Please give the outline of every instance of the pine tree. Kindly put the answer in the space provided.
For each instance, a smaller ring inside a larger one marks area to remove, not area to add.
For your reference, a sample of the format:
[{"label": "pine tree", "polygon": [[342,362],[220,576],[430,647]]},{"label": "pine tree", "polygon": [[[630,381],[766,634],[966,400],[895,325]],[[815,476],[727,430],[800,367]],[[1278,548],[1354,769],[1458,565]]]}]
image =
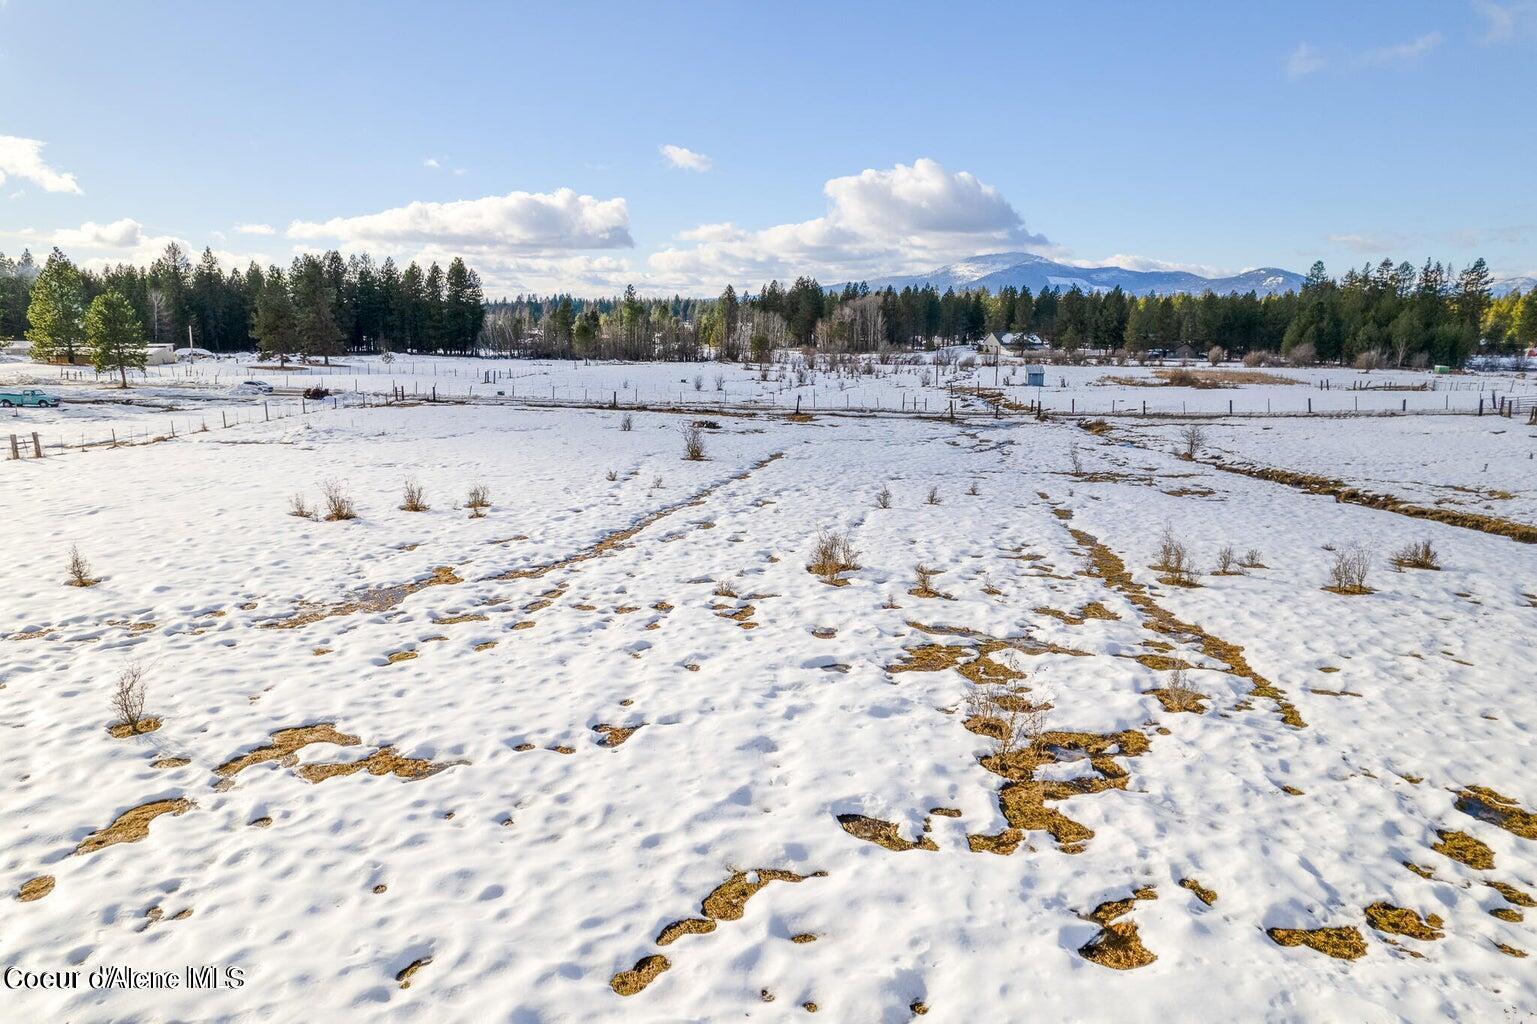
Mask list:
[{"label": "pine tree", "polygon": [[49,362],[59,359],[71,363],[75,361],[84,337],[85,294],[80,273],[61,251],[55,248],[48,258],[42,271],[33,284],[27,314],[30,326],[25,336],[31,343],[31,358],[38,362]]},{"label": "pine tree", "polygon": [[142,325],[128,300],[119,292],[110,290],[100,294],[92,301],[84,321],[85,338],[90,350],[93,366],[99,373],[117,371],[120,375],[121,387],[128,387],[126,372],[129,368],[142,370],[147,362],[148,351]]},{"label": "pine tree", "polygon": [[274,266],[269,269],[255,304],[252,332],[258,343],[260,353],[265,359],[277,358],[284,363],[288,354],[298,349],[296,314],[280,269]]}]

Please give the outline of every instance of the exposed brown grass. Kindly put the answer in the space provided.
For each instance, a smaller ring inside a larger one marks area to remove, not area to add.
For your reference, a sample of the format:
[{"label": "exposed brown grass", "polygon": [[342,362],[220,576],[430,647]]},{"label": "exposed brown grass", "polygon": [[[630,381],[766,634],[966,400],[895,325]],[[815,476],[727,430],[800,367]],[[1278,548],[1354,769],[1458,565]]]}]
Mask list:
[{"label": "exposed brown grass", "polygon": [[851,835],[895,852],[903,852],[912,850],[937,851],[938,847],[930,837],[922,834],[917,841],[908,841],[901,836],[898,826],[894,823],[858,814],[839,814],[837,818],[841,827]]},{"label": "exposed brown grass", "polygon": [[1439,940],[1445,935],[1441,929],[1444,923],[1442,918],[1433,913],[1422,919],[1419,913],[1411,909],[1399,907],[1379,900],[1365,907],[1365,914],[1369,925],[1378,931],[1428,941]]},{"label": "exposed brown grass", "polygon": [[1304,946],[1338,959],[1355,960],[1368,953],[1365,941],[1357,929],[1350,926],[1307,929],[1266,928],[1267,935],[1279,945],[1291,947]]},{"label": "exposed brown grass", "polygon": [[77,846],[74,853],[80,855],[91,854],[111,845],[141,841],[149,834],[149,827],[154,819],[164,814],[179,816],[193,807],[192,801],[185,798],[173,798],[154,801],[128,810],[119,815],[111,824],[88,835]]}]

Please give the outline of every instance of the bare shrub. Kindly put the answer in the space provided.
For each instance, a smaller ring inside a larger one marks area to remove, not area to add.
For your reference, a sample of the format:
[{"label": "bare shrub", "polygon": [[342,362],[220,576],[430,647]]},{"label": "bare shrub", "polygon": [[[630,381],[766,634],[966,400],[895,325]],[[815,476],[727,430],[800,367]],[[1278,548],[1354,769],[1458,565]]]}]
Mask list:
[{"label": "bare shrub", "polygon": [[1206,353],[1210,365],[1217,366],[1227,359],[1227,353],[1225,349],[1217,345],[1213,345]]},{"label": "bare shrub", "polygon": [[492,506],[488,488],[482,484],[476,484],[471,487],[466,498],[465,506],[472,510],[472,517],[476,518],[483,517],[485,510]]},{"label": "bare shrub", "polygon": [[617,480],[618,475],[616,470],[611,469],[606,472],[606,480],[612,482]]},{"label": "bare shrub", "polygon": [[325,519],[329,521],[340,521],[357,519],[356,508],[351,498],[346,494],[342,482],[333,479],[324,482],[321,488],[326,512]]},{"label": "bare shrub", "polygon": [[1166,525],[1160,540],[1158,561],[1154,568],[1162,570],[1165,574],[1160,581],[1169,584],[1187,587],[1197,586],[1194,561],[1185,545],[1172,533],[1172,528]]},{"label": "bare shrub", "polygon": [[1084,467],[1079,449],[1075,442],[1069,444],[1068,455],[1070,466],[1071,474],[1076,477],[1082,477],[1085,473]]},{"label": "bare shrub", "polygon": [[693,387],[696,392],[702,392],[704,384],[704,377],[701,375],[696,375],[693,379]]},{"label": "bare shrub", "polygon": [[1050,705],[1032,702],[1021,694],[1025,687],[1010,688],[1001,684],[987,684],[976,687],[966,698],[966,725],[972,731],[993,740],[993,755],[1003,760],[1017,753],[1028,753],[1038,749],[1047,731],[1047,715]]},{"label": "bare shrub", "polygon": [[402,511],[415,512],[423,512],[428,510],[429,506],[425,500],[423,487],[414,477],[407,477],[403,486],[403,499],[400,507]]},{"label": "bare shrub", "polygon": [[633,416],[629,413],[625,413],[620,420],[620,431],[628,432],[633,429]]},{"label": "bare shrub", "polygon": [[717,373],[714,377],[714,389],[718,392],[724,392],[726,377],[723,373]]},{"label": "bare shrub", "polygon": [[1339,594],[1355,595],[1371,593],[1367,583],[1371,562],[1370,552],[1363,545],[1353,544],[1334,551],[1334,558],[1329,571],[1329,583],[1325,589]]},{"label": "bare shrub", "polygon": [[1388,361],[1385,353],[1377,348],[1369,351],[1358,354],[1353,363],[1354,368],[1366,372],[1383,367]]},{"label": "bare shrub", "polygon": [[836,583],[841,572],[858,570],[857,553],[846,533],[825,528],[819,532],[807,570],[827,582]]},{"label": "bare shrub", "polygon": [[1262,558],[1261,552],[1255,548],[1250,548],[1244,555],[1240,563],[1244,568],[1265,568]]},{"label": "bare shrub", "polygon": [[938,486],[931,486],[926,498],[926,504],[933,505],[940,505],[942,502]]},{"label": "bare shrub", "polygon": [[680,434],[683,440],[684,448],[684,460],[689,461],[703,461],[705,457],[705,448],[702,430],[696,425],[685,425],[680,428]]},{"label": "bare shrub", "polygon": [[68,576],[67,585],[84,588],[92,586],[98,581],[92,576],[89,564],[76,545],[71,545],[66,566]]},{"label": "bare shrub", "polygon": [[1238,568],[1238,558],[1235,550],[1230,544],[1220,547],[1216,557],[1216,575],[1234,575],[1241,574]]},{"label": "bare shrub", "polygon": [[659,475],[654,477],[651,487],[652,490],[659,490],[663,488],[664,484],[663,478]]},{"label": "bare shrub", "polygon": [[1392,563],[1399,572],[1405,569],[1439,570],[1441,567],[1437,553],[1428,539],[1419,542],[1408,544],[1393,554]]},{"label": "bare shrub", "polygon": [[1303,343],[1292,347],[1287,354],[1290,361],[1294,366],[1312,366],[1318,361],[1315,347],[1310,343]]},{"label": "bare shrub", "polygon": [[1179,437],[1183,447],[1182,456],[1188,460],[1193,460],[1201,448],[1206,444],[1207,436],[1205,429],[1202,425],[1195,423],[1190,423],[1180,430]]},{"label": "bare shrub", "polygon": [[715,596],[726,598],[735,599],[739,596],[727,581],[720,581],[712,591]]},{"label": "bare shrub", "polygon": [[146,702],[146,691],[143,666],[133,661],[119,673],[111,698],[111,708],[116,717],[116,722],[128,735],[136,735],[141,730]]},{"label": "bare shrub", "polygon": [[296,517],[312,520],[315,516],[315,511],[307,502],[302,493],[296,493],[290,498],[289,514]]},{"label": "bare shrub", "polygon": [[979,485],[974,480],[967,489],[966,494],[970,496],[976,496],[980,495]]},{"label": "bare shrub", "polygon": [[892,493],[889,486],[883,485],[882,489],[877,493],[875,500],[876,508],[887,509],[891,508],[892,498]]},{"label": "bare shrub", "polygon": [[1170,681],[1159,690],[1158,697],[1165,710],[1172,712],[1186,712],[1201,713],[1205,710],[1203,702],[1207,696],[1189,685],[1187,671],[1184,667],[1172,670]]},{"label": "bare shrub", "polygon": [[933,583],[942,570],[929,566],[925,563],[919,562],[914,565],[914,572],[916,579],[916,585],[911,593],[915,596],[927,598],[941,596],[939,592],[934,588]]}]

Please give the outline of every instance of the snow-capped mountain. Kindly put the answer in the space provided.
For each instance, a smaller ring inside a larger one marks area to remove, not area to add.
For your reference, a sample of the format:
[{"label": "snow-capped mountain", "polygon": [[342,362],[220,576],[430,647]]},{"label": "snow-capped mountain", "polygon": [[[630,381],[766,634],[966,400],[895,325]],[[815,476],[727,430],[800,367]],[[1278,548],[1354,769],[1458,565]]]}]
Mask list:
[{"label": "snow-capped mountain", "polygon": [[1105,291],[1118,286],[1133,295],[1215,292],[1219,294],[1255,292],[1262,295],[1299,290],[1304,280],[1303,275],[1277,268],[1257,268],[1229,277],[1207,278],[1185,271],[1139,271],[1113,267],[1076,267],[1030,253],[1016,252],[979,255],[937,268],[926,273],[880,278],[866,282],[871,289],[932,286],[940,291],[984,288],[994,291],[1009,286],[1037,291],[1050,286],[1066,291],[1075,285],[1085,291]]},{"label": "snow-capped mountain", "polygon": [[1504,279],[1493,282],[1491,286],[1491,291],[1494,296],[1501,297],[1515,291],[1525,294],[1537,289],[1537,277],[1525,276]]}]

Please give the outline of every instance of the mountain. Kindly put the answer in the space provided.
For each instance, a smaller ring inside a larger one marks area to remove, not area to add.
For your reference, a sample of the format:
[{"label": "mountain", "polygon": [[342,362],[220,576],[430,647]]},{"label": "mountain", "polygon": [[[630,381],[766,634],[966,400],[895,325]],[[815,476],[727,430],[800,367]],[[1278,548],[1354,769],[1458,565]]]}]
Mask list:
[{"label": "mountain", "polygon": [[1065,292],[1075,285],[1085,291],[1107,291],[1118,285],[1132,295],[1215,292],[1219,294],[1255,292],[1261,295],[1300,290],[1304,276],[1277,268],[1256,268],[1231,277],[1207,278],[1184,271],[1137,271],[1114,267],[1078,267],[1060,263],[1035,254],[1015,252],[979,255],[919,274],[875,279],[866,282],[871,290],[931,285],[939,291],[985,288],[995,292],[1010,285],[1038,292],[1044,287],[1056,287]]},{"label": "mountain", "polygon": [[1518,291],[1526,295],[1537,288],[1537,277],[1526,276],[1502,279],[1492,283],[1491,292],[1496,297],[1502,297],[1512,292]]}]

